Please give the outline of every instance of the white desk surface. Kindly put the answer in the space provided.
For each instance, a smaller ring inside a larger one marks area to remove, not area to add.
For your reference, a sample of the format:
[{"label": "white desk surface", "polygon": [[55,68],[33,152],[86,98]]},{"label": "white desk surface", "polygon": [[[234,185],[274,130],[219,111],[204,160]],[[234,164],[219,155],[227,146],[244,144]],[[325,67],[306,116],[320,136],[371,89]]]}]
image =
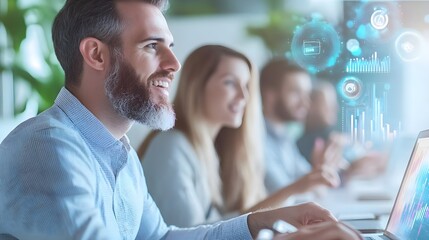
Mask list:
[{"label": "white desk surface", "polygon": [[331,211],[335,216],[341,220],[345,220],[356,219],[356,220],[370,218],[370,216],[376,217],[379,222],[379,227],[384,228],[387,223],[389,215],[393,206],[402,177],[401,175],[393,177],[395,178],[383,176],[373,180],[355,180],[342,187],[335,189],[319,189],[315,194],[303,195],[295,197],[294,203],[312,201]]}]

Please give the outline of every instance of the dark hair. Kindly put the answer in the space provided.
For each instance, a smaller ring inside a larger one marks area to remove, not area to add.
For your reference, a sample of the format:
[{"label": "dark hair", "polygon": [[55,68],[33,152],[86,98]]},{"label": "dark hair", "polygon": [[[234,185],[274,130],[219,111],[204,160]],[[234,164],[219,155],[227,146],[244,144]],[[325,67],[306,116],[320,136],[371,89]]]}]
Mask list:
[{"label": "dark hair", "polygon": [[272,88],[278,88],[281,84],[284,79],[284,77],[290,74],[302,72],[303,73],[309,73],[306,70],[293,62],[288,60],[284,58],[276,58],[271,60],[262,68],[260,78],[260,84],[261,92],[263,92],[267,89]]},{"label": "dark hair", "polygon": [[65,73],[65,80],[66,84],[71,84],[78,85],[80,80],[83,64],[83,58],[79,51],[79,47],[81,40],[87,37],[94,37],[107,44],[112,49],[121,47],[120,35],[122,31],[121,20],[116,8],[116,2],[123,1],[139,1],[151,4],[156,6],[163,11],[167,4],[167,0],[67,0],[65,4],[55,18],[52,28],[52,33],[53,43],[56,55]]}]

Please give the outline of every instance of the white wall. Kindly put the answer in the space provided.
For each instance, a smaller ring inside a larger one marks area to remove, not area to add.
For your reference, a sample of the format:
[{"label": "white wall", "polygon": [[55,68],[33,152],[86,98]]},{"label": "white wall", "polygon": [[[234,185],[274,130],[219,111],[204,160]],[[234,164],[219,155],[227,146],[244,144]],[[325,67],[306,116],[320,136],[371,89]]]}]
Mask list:
[{"label": "white wall", "polygon": [[404,85],[403,83],[404,88],[403,103],[402,107],[403,111],[403,128],[404,132],[416,135],[420,130],[429,129],[429,79],[428,75],[429,59],[429,32],[423,37],[426,41],[426,47],[421,59],[411,62],[404,62]]},{"label": "white wall", "polygon": [[310,16],[316,13],[321,15],[325,20],[334,25],[340,24],[340,22],[343,18],[343,2],[340,0],[303,0],[299,1],[295,0],[285,0],[284,5],[285,9],[289,9],[299,13],[305,16]]}]

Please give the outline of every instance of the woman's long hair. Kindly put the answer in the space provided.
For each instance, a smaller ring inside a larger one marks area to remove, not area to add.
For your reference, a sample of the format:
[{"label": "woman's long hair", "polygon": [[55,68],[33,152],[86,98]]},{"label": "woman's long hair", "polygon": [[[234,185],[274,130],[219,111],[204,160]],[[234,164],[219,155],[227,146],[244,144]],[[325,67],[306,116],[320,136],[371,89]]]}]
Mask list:
[{"label": "woman's long hair", "polygon": [[[247,57],[240,53],[224,46],[214,45],[205,45],[192,52],[188,57],[183,66],[174,103],[177,118],[175,128],[181,131],[188,137],[204,167],[213,202],[225,212],[236,211],[243,211],[255,204],[265,196],[265,189],[263,181],[263,166],[261,144],[262,116],[259,92],[259,84],[257,71]],[[251,73],[251,78],[249,82],[249,97],[245,109],[242,123],[239,128],[222,128],[217,136],[214,144],[208,132],[203,115],[204,105],[203,98],[208,80],[216,70],[223,57],[236,57],[246,62]]]}]

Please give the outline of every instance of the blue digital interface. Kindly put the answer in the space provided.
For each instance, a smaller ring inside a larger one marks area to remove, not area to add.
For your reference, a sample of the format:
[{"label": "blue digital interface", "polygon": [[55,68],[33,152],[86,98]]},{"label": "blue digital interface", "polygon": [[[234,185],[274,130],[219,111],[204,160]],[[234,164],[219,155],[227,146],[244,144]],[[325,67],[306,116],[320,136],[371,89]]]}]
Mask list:
[{"label": "blue digital interface", "polygon": [[290,55],[294,61],[315,75],[331,81],[336,84],[340,105],[339,124],[340,129],[354,141],[364,144],[368,142],[381,143],[392,141],[402,130],[402,114],[401,110],[403,89],[407,83],[403,71],[403,64],[410,65],[421,59],[429,43],[422,33],[429,32],[429,1],[343,1],[344,18],[341,26],[333,26],[319,18],[311,18],[307,22],[296,27],[291,43],[291,50]]},{"label": "blue digital interface", "polygon": [[341,52],[341,40],[336,30],[329,24],[321,20],[313,19],[313,20],[301,26],[298,26],[295,30],[291,45],[291,52],[294,59],[297,63],[308,70],[313,73],[321,71],[336,64]]}]

